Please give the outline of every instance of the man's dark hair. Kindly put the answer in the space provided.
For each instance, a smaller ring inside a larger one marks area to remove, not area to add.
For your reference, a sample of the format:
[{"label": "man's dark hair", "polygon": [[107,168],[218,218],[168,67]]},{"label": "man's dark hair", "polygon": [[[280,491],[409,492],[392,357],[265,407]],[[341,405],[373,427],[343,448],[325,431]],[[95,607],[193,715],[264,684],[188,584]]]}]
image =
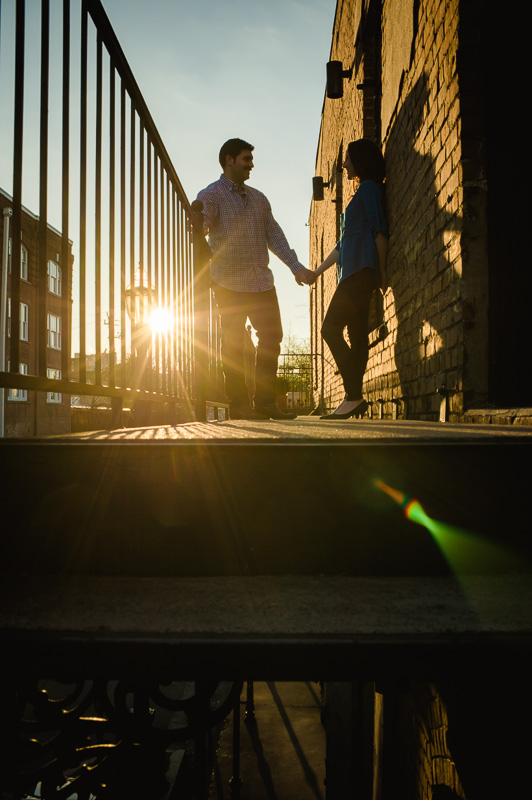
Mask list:
[{"label": "man's dark hair", "polygon": [[228,155],[235,159],[242,151],[246,150],[253,151],[254,146],[243,140],[238,138],[234,138],[227,141],[223,144],[219,154],[219,161],[222,169],[225,169],[226,163],[226,156]]},{"label": "man's dark hair", "polygon": [[356,176],[362,180],[372,180],[380,184],[384,181],[385,175],[385,163],[383,155],[378,145],[370,139],[358,139],[348,144],[347,150]]}]

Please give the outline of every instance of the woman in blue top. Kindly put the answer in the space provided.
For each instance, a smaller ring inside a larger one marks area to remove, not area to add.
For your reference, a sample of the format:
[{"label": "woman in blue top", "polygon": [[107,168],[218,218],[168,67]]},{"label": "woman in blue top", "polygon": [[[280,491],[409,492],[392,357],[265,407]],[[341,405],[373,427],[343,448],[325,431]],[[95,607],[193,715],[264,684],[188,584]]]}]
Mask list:
[{"label": "woman in blue top", "polygon": [[[371,296],[376,287],[386,288],[385,270],[388,238],[388,227],[384,209],[382,186],[385,175],[384,158],[378,146],[370,140],[360,139],[349,144],[343,165],[349,179],[354,180],[355,190],[341,218],[341,237],[336,246],[314,273],[316,278],[337,263],[338,284],[322,325],[322,335],[329,347],[342,378],[346,394],[345,398],[332,414],[322,415],[322,419],[336,420],[363,416],[368,406],[362,395],[362,384],[368,357],[368,319]],[[343,336],[347,326],[349,342]]]}]

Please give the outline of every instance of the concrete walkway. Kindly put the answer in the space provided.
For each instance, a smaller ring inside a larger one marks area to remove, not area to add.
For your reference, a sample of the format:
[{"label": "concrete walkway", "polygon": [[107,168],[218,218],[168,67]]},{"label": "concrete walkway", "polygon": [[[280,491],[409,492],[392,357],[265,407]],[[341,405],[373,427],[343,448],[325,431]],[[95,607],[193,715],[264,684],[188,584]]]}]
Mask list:
[{"label": "concrete walkway", "polygon": [[318,441],[345,441],[413,442],[453,442],[458,441],[495,443],[505,441],[524,441],[532,443],[532,426],[518,424],[510,425],[489,425],[433,422],[409,420],[386,420],[354,419],[335,422],[321,420],[317,417],[302,416],[290,421],[257,421],[235,420],[203,422],[193,422],[173,425],[118,429],[113,431],[94,431],[61,436],[47,437],[46,441],[106,441],[156,441],[160,442],[187,441],[247,441],[251,440],[268,441],[302,440],[307,442]]},{"label": "concrete walkway", "polygon": [[[254,682],[253,687],[255,711],[254,717],[244,718],[246,698],[246,684],[241,699],[240,800],[325,800],[325,734],[321,721],[322,704],[320,684],[315,682]],[[233,721],[227,720],[220,738],[215,769],[210,791],[210,800],[230,800],[235,785],[230,782],[233,775]]]}]

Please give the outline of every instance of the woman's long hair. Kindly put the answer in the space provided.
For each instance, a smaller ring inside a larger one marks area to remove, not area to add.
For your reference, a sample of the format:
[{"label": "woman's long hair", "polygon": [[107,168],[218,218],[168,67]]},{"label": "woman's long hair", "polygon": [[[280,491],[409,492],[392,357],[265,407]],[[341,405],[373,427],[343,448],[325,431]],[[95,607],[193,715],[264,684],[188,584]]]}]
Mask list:
[{"label": "woman's long hair", "polygon": [[383,155],[378,145],[370,139],[358,139],[348,144],[347,149],[355,174],[361,181],[366,180],[372,180],[380,184],[384,183],[385,177],[385,163]]}]

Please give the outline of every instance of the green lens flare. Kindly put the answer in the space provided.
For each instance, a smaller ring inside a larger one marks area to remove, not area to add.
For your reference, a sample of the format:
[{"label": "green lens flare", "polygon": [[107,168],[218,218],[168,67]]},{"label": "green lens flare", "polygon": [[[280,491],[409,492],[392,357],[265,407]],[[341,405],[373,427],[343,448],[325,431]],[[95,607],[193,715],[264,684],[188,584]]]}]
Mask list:
[{"label": "green lens flare", "polygon": [[405,517],[411,521],[424,527],[430,532],[445,558],[455,574],[465,573],[504,572],[513,572],[522,568],[521,560],[514,554],[509,552],[498,545],[473,533],[431,518],[425,511],[418,500],[412,498],[401,491],[390,486],[379,479],[374,482],[376,487],[394,500],[404,511]]},{"label": "green lens flare", "polygon": [[416,500],[409,500],[404,507],[406,517],[415,523],[423,525],[431,531],[431,520],[425,512],[420,503]]}]

